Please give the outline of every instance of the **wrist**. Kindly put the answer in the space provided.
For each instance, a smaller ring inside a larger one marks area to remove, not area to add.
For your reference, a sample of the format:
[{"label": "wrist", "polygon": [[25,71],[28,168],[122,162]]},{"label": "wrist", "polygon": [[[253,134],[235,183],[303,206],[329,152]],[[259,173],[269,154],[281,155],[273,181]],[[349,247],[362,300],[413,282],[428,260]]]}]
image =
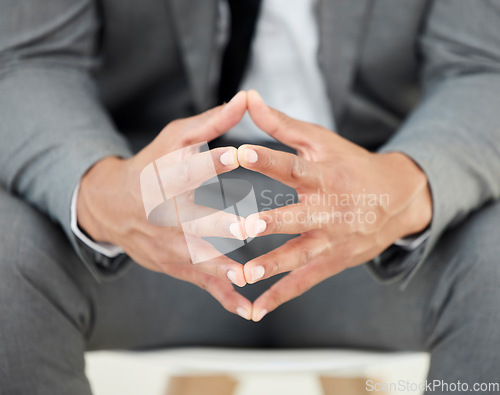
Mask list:
[{"label": "wrist", "polygon": [[430,224],[432,217],[432,199],[427,177],[421,168],[410,158],[402,153],[394,152],[395,153],[382,154],[391,173],[392,186],[394,201],[392,209],[392,219],[391,223],[393,230],[394,240],[400,239],[424,231]]},{"label": "wrist", "polygon": [[81,179],[77,200],[77,208],[76,206],[78,226],[96,242],[104,242],[113,243],[113,238],[108,228],[109,222],[105,220],[109,205],[116,204],[115,194],[118,190],[117,185],[124,171],[124,160],[116,157],[106,157],[93,165]]}]

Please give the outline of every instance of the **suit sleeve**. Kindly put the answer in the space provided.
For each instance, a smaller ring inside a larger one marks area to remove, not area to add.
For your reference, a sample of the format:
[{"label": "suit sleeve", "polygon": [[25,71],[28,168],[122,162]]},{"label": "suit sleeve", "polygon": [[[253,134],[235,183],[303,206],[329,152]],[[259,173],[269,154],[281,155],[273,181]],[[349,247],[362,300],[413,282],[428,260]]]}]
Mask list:
[{"label": "suit sleeve", "polygon": [[70,227],[70,206],[73,191],[84,173],[97,161],[108,156],[128,157],[130,153],[126,143],[118,134],[100,103],[90,70],[97,65],[96,40],[99,27],[94,2],[89,0],[7,0],[2,3],[0,18],[0,182],[3,187],[36,207],[62,226],[78,252],[79,248]]},{"label": "suit sleeve", "polygon": [[[392,266],[398,273],[390,279],[403,279],[403,287],[407,284],[425,258],[434,247],[445,230],[465,219],[471,212],[500,197],[500,2],[492,0],[471,1],[465,0],[441,0],[433,2],[419,42],[423,57],[422,73],[423,97],[419,105],[395,136],[380,151],[385,152],[397,151],[404,153],[415,161],[427,175],[433,198],[433,217],[427,242],[409,254],[397,254],[392,258]],[[370,268],[380,274],[380,268],[371,262]]]}]

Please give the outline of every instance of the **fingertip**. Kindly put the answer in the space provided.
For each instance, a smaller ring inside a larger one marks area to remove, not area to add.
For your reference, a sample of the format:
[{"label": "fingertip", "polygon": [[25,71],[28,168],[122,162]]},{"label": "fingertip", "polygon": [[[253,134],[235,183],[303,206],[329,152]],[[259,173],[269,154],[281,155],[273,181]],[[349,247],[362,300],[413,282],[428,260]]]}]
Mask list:
[{"label": "fingertip", "polygon": [[242,287],[246,285],[246,280],[243,274],[239,275],[238,275],[236,270],[231,269],[227,271],[226,275],[229,280],[235,285],[239,287]]},{"label": "fingertip", "polygon": [[245,240],[249,237],[246,233],[244,222],[243,218],[242,220],[230,224],[229,229],[230,232],[236,239],[241,240]]},{"label": "fingertip", "polygon": [[255,102],[260,102],[265,104],[263,99],[261,95],[256,90],[252,89],[247,92],[247,97],[249,101]]},{"label": "fingertip", "polygon": [[255,90],[250,90],[247,94],[247,103],[250,115],[251,115],[252,119],[255,114],[256,116],[256,112],[266,110],[264,109],[269,108],[260,94]]},{"label": "fingertip", "polygon": [[255,125],[265,132],[273,137],[275,133],[278,123],[278,121],[272,109],[265,102],[258,92],[253,90],[248,92],[248,96],[247,101],[248,112],[251,118]]},{"label": "fingertip", "polygon": [[235,271],[233,270],[228,270],[226,274],[227,278],[234,284],[238,283],[237,282],[237,276]]},{"label": "fingertip", "polygon": [[242,306],[238,307],[237,306],[236,312],[239,316],[247,320],[252,320],[252,310],[245,307],[240,307]]},{"label": "fingertip", "polygon": [[238,98],[238,99],[240,100],[239,98],[244,98],[244,100],[247,100],[248,95],[247,91],[243,90],[241,90],[236,93],[236,94],[233,98],[239,97]]},{"label": "fingertip", "polygon": [[245,265],[244,268],[244,274],[246,281],[248,284],[252,284],[264,278],[265,273],[265,269],[263,266],[259,265],[255,266]]},{"label": "fingertip", "polygon": [[261,321],[268,312],[266,309],[254,309],[252,313],[252,319],[254,322],[258,322]]},{"label": "fingertip", "polygon": [[258,161],[258,154],[256,150],[250,145],[243,145],[238,148],[237,157],[239,164],[243,166],[250,166],[254,164]]},{"label": "fingertip", "polygon": [[221,106],[222,110],[218,114],[217,120],[216,122],[220,124],[220,128],[225,131],[229,130],[237,124],[238,124],[243,117],[247,109],[247,93],[244,91],[240,91],[227,103]]},{"label": "fingertip", "polygon": [[267,225],[266,221],[261,218],[260,218],[258,214],[253,214],[251,215],[245,219],[245,231],[247,236],[250,237],[256,237],[262,234],[267,229]]},{"label": "fingertip", "polygon": [[227,147],[224,152],[220,155],[219,160],[222,165],[233,169],[239,166],[238,156],[238,152],[236,148],[234,147]]},{"label": "fingertip", "polygon": [[243,105],[246,109],[247,103],[247,92],[245,91],[239,91],[238,93],[233,96],[229,102],[225,104],[225,108],[235,106],[241,106]]}]

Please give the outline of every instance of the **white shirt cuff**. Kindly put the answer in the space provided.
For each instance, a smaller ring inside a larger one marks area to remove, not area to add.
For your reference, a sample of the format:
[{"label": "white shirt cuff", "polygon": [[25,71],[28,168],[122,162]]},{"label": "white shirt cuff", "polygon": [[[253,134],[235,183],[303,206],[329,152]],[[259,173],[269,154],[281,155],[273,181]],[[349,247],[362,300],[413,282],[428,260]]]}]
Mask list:
[{"label": "white shirt cuff", "polygon": [[395,241],[394,244],[408,251],[412,251],[414,250],[427,240],[430,234],[430,229],[427,229],[421,233],[413,236],[409,236]]},{"label": "white shirt cuff", "polygon": [[70,212],[70,223],[71,229],[75,236],[95,251],[107,257],[113,258],[125,252],[121,247],[109,243],[97,242],[92,240],[84,234],[78,226],[77,215],[77,199],[80,186],[79,182],[73,193],[72,198]]}]

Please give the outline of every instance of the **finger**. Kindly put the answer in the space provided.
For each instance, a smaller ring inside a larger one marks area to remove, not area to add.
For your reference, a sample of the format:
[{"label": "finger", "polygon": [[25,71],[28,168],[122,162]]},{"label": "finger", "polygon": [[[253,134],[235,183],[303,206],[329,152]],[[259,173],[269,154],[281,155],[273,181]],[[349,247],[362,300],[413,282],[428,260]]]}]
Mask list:
[{"label": "finger", "polygon": [[242,287],[247,284],[242,265],[232,260],[224,255],[220,255],[219,257],[193,265],[196,269],[204,273],[209,274],[226,282],[230,282],[238,287]]},{"label": "finger", "polygon": [[191,193],[186,193],[170,199],[153,209],[148,216],[148,222],[156,226],[163,227],[178,228],[182,233],[202,237],[221,237],[241,240],[245,240],[247,236],[245,231],[244,218],[238,216],[227,212],[195,204],[189,195]]},{"label": "finger", "polygon": [[238,148],[238,161],[241,166],[250,170],[258,172],[274,179],[293,188],[319,187],[320,183],[319,174],[315,169],[314,163],[306,160],[296,155],[289,153],[270,149],[265,147],[253,145],[243,145]]},{"label": "finger", "polygon": [[203,272],[219,278],[225,281],[229,281],[238,286],[241,287],[245,285],[246,281],[243,270],[243,265],[227,257],[206,241],[200,238],[186,235],[186,241],[192,264],[196,269]]},{"label": "finger", "polygon": [[[255,90],[250,90],[247,94],[248,110],[249,114],[256,126],[277,140],[284,144],[296,149],[300,154],[305,154],[309,151],[319,148],[324,141],[326,129],[316,125],[296,120],[279,111],[268,106],[261,97]],[[328,134],[333,134],[329,131]]]},{"label": "finger", "polygon": [[252,237],[263,236],[271,234],[301,234],[321,227],[331,222],[331,216],[335,214],[327,207],[310,206],[300,203],[252,214],[244,220],[245,234],[248,237]]},{"label": "finger", "polygon": [[235,290],[233,286],[214,277],[208,277],[201,281],[201,287],[208,291],[227,311],[240,315],[243,318],[250,320],[252,316],[252,305],[250,301],[237,292]]},{"label": "finger", "polygon": [[180,204],[179,209],[180,222],[183,232],[200,237],[220,237],[244,240],[249,236],[246,235],[244,218],[228,213],[207,207],[193,205],[190,210],[186,209]]},{"label": "finger", "polygon": [[222,147],[208,151],[197,153],[172,164],[169,158],[170,154],[156,160],[154,165],[166,198],[168,199],[177,195],[197,188],[204,182],[214,177],[218,174],[228,172],[238,167],[237,150],[233,147]]},{"label": "finger", "polygon": [[237,314],[246,319],[250,320],[252,316],[252,303],[247,299],[238,293],[230,283],[221,279],[194,269],[192,266],[182,265],[169,266],[167,274],[179,279],[190,282],[207,291],[228,311],[232,313]]},{"label": "finger", "polygon": [[170,200],[176,196],[193,191],[204,182],[214,177],[218,174],[230,171],[238,167],[237,152],[234,147],[226,147],[194,154],[185,149],[175,151],[160,157],[143,168],[140,174],[141,197],[147,217],[162,204],[160,211],[175,211],[175,202]]},{"label": "finger", "polygon": [[266,254],[260,256],[248,262],[244,266],[244,272],[247,283],[251,284],[278,274],[294,270],[307,265],[319,257],[332,247],[326,238],[316,232],[312,232],[290,240],[280,247]]},{"label": "finger", "polygon": [[[236,285],[241,287],[246,284],[243,272],[243,266],[222,254],[209,243],[201,238],[181,233],[172,229],[155,229],[151,236],[143,235],[139,235],[139,248],[128,249],[127,252],[133,252],[133,258],[138,262],[152,270],[168,273],[170,274],[171,270],[179,266],[185,266],[201,272],[215,276],[226,282],[231,282]],[[148,245],[150,247],[144,250],[144,245]],[[144,251],[139,254],[135,252]]]},{"label": "finger", "polygon": [[318,260],[307,266],[297,269],[285,276],[277,282],[268,290],[256,299],[253,304],[253,311],[252,320],[256,322],[260,321],[264,316],[286,302],[301,295],[309,290],[313,287],[332,275],[336,274],[341,271],[329,266],[329,262],[322,260]]},{"label": "finger", "polygon": [[242,91],[238,93],[226,104],[216,107],[196,116],[171,122],[164,130],[165,137],[172,141],[172,150],[204,142],[210,141],[222,135],[231,129],[239,123],[246,111],[247,107],[247,96],[246,92]]}]

